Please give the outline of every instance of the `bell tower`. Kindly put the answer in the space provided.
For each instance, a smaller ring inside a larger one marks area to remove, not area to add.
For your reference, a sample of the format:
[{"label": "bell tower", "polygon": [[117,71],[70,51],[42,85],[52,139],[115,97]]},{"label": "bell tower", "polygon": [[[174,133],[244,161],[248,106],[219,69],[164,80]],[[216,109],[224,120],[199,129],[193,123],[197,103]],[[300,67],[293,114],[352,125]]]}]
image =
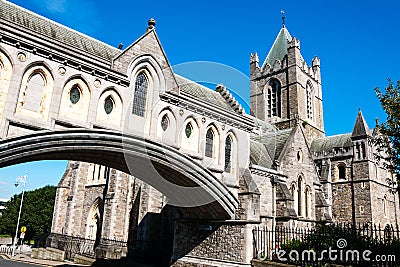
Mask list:
[{"label": "bell tower", "polygon": [[303,129],[309,144],[316,138],[325,137],[323,116],[322,97],[320,66],[320,60],[317,56],[313,58],[311,66],[309,66],[303,58],[300,51],[300,41],[294,37],[291,36],[285,25],[283,15],[282,20],[282,27],[279,32],[261,67],[259,64],[259,58],[257,53],[250,55],[250,111],[252,115],[260,119],[275,125],[280,129],[290,128],[299,123]]}]

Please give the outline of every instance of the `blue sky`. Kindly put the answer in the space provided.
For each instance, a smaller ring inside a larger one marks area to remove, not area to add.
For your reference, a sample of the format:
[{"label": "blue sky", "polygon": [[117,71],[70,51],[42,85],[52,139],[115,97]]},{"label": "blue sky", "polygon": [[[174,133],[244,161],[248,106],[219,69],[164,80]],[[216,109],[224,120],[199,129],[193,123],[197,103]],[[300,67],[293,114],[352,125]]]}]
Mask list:
[{"label": "blue sky", "polygon": [[[249,53],[258,52],[262,63],[281,26],[281,9],[285,10],[287,27],[292,36],[296,36],[301,42],[301,49],[304,59],[310,64],[315,54],[321,58],[322,81],[325,128],[327,135],[350,132],[353,127],[358,109],[361,108],[369,126],[374,127],[376,116],[382,121],[386,119],[373,90],[377,86],[383,88],[387,83],[386,78],[400,79],[400,54],[396,48],[400,42],[398,15],[400,3],[394,0],[368,1],[346,1],[342,0],[328,1],[315,0],[301,1],[296,0],[240,1],[213,1],[209,0],[197,1],[135,1],[121,0],[113,2],[101,0],[13,0],[10,1],[116,47],[121,43],[126,47],[145,32],[148,18],[153,17],[157,20],[156,30],[172,66],[195,61],[216,62],[226,65],[248,77],[249,72]],[[16,176],[23,175],[26,170],[29,174],[28,184],[35,188],[49,183],[56,184],[61,176],[66,162],[51,164],[47,163],[0,168],[0,198],[7,197],[16,192],[11,186]],[[249,97],[248,85],[234,85],[228,85],[237,94],[247,101]],[[221,77],[221,81],[225,83],[230,82]]]}]

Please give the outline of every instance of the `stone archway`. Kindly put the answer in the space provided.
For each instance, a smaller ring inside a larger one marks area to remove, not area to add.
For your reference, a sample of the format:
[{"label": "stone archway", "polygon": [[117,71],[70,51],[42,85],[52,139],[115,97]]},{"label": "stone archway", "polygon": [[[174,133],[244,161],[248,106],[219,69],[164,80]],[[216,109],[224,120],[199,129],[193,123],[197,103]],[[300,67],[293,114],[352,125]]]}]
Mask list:
[{"label": "stone archway", "polygon": [[[188,157],[182,154],[178,150],[140,137],[123,135],[117,132],[102,130],[75,129],[71,130],[36,132],[32,134],[6,139],[0,141],[0,167],[26,162],[40,160],[61,160],[70,159],[78,161],[84,161],[104,165],[139,177],[162,193],[174,203],[178,204],[187,217],[201,219],[216,219],[221,220],[233,218],[235,211],[238,206],[238,200],[221,181],[216,178],[212,173]],[[129,168],[128,162],[140,168]]]}]

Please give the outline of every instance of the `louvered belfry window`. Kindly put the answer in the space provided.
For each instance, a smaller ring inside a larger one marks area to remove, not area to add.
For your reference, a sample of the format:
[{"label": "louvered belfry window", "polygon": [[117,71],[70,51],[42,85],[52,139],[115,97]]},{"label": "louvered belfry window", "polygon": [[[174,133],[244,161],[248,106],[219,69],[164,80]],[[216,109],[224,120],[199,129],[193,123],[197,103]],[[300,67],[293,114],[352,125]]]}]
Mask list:
[{"label": "louvered belfry window", "polygon": [[133,103],[133,108],[132,113],[136,115],[144,117],[146,103],[146,99],[148,86],[148,82],[146,76],[142,73],[140,73],[137,77],[135,83],[135,89]]},{"label": "louvered belfry window", "polygon": [[313,89],[312,87],[308,82],[306,86],[306,90],[307,108],[307,118],[311,120],[313,120]]},{"label": "louvered belfry window", "polygon": [[271,117],[276,116],[281,117],[281,95],[280,97],[281,91],[281,87],[279,82],[275,79],[270,79],[269,84],[267,95],[267,105],[268,117]]}]

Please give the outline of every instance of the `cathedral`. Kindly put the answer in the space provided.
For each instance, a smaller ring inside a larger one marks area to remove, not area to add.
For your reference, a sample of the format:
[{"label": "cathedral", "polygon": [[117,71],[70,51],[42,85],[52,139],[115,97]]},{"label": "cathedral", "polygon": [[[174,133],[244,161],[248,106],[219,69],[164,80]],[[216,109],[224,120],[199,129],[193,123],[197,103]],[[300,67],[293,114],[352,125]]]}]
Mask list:
[{"label": "cathedral", "polygon": [[[47,255],[52,253],[77,262],[90,262],[95,259],[120,259],[128,256],[140,259],[160,257],[159,262],[176,266],[249,266],[253,255],[252,230],[256,227],[310,228],[318,224],[343,223],[362,223],[397,224],[399,201],[387,181],[396,179],[374,156],[376,149],[372,140],[380,133],[368,127],[361,110],[354,112],[354,128],[343,134],[326,137],[324,129],[323,98],[320,58],[313,58],[310,65],[302,58],[299,40],[291,35],[283,23],[265,59],[261,63],[257,53],[250,54],[250,115],[246,112],[222,83],[211,89],[173,72],[156,32],[155,20],[150,19],[143,35],[125,49],[115,48],[6,1],[0,0],[0,120],[3,139],[30,134],[39,130],[93,129],[122,132],[140,136],[170,150],[183,155],[185,159],[202,167],[214,180],[207,182],[216,187],[229,191],[229,198],[237,200],[237,206],[229,216],[221,216],[209,208],[183,207],[174,202],[174,192],[159,186],[150,172],[137,175],[97,163],[88,153],[86,162],[65,156],[69,163],[58,185],[50,235],[47,240]],[[92,241],[88,254],[83,250],[67,255],[66,240],[74,238]],[[175,174],[165,170],[152,161],[162,177],[168,180]]]}]

